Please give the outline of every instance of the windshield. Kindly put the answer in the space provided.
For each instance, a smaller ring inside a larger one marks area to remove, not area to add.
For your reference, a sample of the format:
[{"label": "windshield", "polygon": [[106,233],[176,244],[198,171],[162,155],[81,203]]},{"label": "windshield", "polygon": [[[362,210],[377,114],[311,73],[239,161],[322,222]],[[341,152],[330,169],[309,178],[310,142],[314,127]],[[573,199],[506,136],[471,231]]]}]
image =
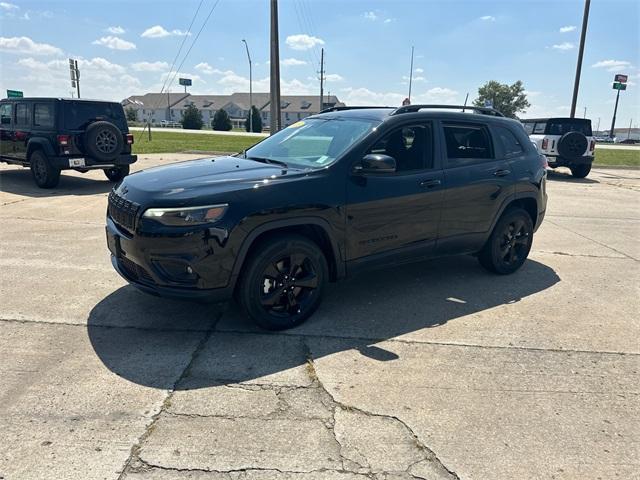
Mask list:
[{"label": "windshield", "polygon": [[245,151],[247,158],[253,158],[263,160],[281,162],[294,166],[316,168],[323,167],[331,164],[351,146],[362,138],[381,122],[361,119],[341,119],[310,119],[298,122],[269,137],[257,145]]}]

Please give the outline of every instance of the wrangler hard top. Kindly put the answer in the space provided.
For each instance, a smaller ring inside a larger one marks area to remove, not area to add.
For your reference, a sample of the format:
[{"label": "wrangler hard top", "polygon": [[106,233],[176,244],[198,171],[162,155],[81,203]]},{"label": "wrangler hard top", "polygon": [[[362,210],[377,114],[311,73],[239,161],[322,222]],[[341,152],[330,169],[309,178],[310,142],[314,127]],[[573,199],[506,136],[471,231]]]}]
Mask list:
[{"label": "wrangler hard top", "polygon": [[58,184],[61,170],[73,169],[84,173],[92,169],[102,169],[110,181],[119,181],[129,173],[129,165],[138,158],[130,153],[133,137],[129,132],[123,108],[119,103],[95,100],[32,97],[4,99],[0,101],[0,161],[30,168],[35,182],[41,188],[52,188]]}]

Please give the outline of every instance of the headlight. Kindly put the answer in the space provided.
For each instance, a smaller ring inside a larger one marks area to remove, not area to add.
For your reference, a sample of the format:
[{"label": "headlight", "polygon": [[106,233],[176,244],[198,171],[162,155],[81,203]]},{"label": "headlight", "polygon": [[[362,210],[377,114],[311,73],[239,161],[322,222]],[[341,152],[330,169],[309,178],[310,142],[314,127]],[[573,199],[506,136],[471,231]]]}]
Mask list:
[{"label": "headlight", "polygon": [[179,208],[151,208],[146,210],[143,215],[144,218],[152,219],[167,226],[192,226],[213,223],[222,218],[228,206],[227,204]]}]

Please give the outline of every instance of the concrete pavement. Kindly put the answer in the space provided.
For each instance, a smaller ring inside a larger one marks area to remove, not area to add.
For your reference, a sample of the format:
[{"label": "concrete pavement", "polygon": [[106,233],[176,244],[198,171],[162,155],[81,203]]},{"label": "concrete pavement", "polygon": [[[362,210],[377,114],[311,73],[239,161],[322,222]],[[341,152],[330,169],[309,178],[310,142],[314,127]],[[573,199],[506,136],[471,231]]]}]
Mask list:
[{"label": "concrete pavement", "polygon": [[[47,192],[34,187],[28,170],[0,165],[0,433],[0,477],[4,480],[55,479],[215,480],[222,479],[383,480],[434,479],[557,479],[640,478],[640,268],[640,176],[637,171],[596,169],[586,180],[575,180],[561,172],[550,173],[548,214],[535,239],[530,261],[513,277],[495,277],[483,271],[472,257],[443,259],[376,272],[331,286],[321,308],[308,324],[279,334],[260,332],[242,317],[233,305],[200,305],[160,299],[137,292],[112,271],[104,239],[104,216],[109,185],[100,172],[64,174],[59,189]],[[153,155],[140,158],[136,168],[196,157],[186,155]]]}]

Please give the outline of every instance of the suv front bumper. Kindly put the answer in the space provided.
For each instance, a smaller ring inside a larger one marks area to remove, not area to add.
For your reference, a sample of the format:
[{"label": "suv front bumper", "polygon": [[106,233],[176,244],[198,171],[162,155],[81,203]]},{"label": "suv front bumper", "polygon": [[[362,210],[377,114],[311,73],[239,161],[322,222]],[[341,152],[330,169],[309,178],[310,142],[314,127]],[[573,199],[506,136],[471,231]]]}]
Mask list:
[{"label": "suv front bumper", "polygon": [[[137,161],[137,155],[127,154],[122,154],[112,160],[104,162],[85,156],[69,157],[71,156],[59,156],[49,157],[52,166],[61,170],[79,168],[96,169],[109,168],[115,166],[121,166],[133,164]],[[84,159],[84,166],[73,166],[72,160]]]}]

